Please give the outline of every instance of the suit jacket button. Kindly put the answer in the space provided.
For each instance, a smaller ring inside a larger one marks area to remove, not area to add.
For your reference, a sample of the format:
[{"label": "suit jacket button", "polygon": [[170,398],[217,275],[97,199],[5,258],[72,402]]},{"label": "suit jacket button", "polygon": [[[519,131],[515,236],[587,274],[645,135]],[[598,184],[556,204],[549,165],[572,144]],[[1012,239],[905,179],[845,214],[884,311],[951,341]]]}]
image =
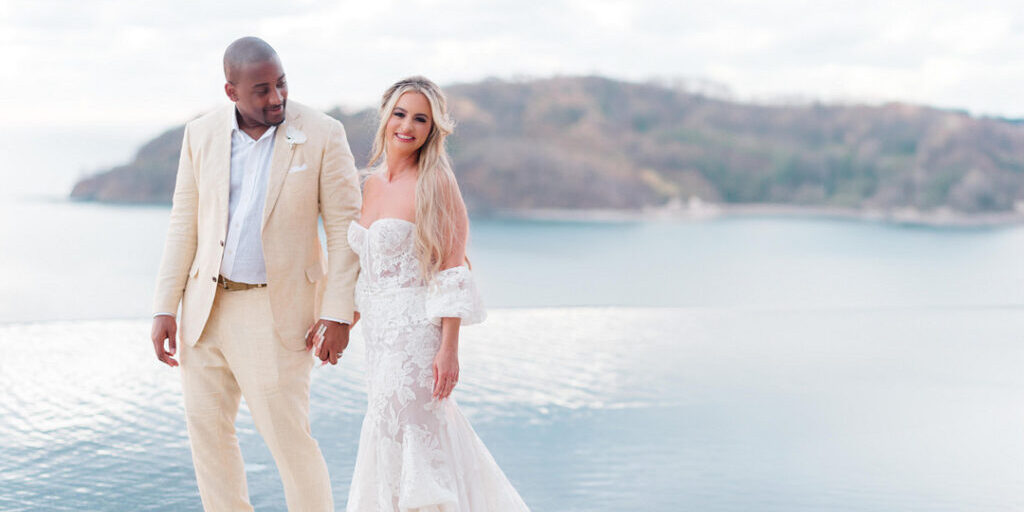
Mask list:
[{"label": "suit jacket button", "polygon": [[221,239],[220,244],[223,248],[225,246],[225,242],[222,240]]},{"label": "suit jacket button", "polygon": [[216,277],[212,277],[212,281],[215,282],[217,282],[217,278]]}]

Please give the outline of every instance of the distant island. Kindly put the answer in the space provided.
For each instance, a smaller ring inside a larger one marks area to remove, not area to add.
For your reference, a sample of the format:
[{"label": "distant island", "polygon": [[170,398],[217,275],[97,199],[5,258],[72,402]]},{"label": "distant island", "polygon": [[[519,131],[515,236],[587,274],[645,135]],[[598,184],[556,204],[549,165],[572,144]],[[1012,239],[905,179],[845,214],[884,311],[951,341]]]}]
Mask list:
[{"label": "distant island", "polygon": [[[758,211],[767,209],[820,211],[911,218],[1017,218],[1024,209],[1024,125],[1012,120],[973,117],[964,112],[896,103],[877,106],[809,104],[797,105],[766,105],[735,102],[665,86],[624,82],[600,77],[559,77],[532,81],[489,80],[446,87],[458,125],[449,147],[467,204],[473,213],[530,212],[707,212],[719,208]],[[108,202],[169,203],[172,194],[183,125],[167,131],[141,147],[133,161],[81,180],[70,193],[73,199]],[[373,109],[348,114],[337,108],[327,113],[344,123],[359,166],[365,166],[375,125]]]}]

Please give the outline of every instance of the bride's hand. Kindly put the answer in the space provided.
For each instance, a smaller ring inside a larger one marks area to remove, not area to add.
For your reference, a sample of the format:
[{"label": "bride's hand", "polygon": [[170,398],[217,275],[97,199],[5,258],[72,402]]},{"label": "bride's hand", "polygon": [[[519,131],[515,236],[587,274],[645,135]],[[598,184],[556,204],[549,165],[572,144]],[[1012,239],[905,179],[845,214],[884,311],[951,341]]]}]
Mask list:
[{"label": "bride's hand", "polygon": [[450,395],[458,380],[459,376],[459,366],[457,350],[447,349],[443,345],[435,357],[433,364],[433,370],[435,383],[433,390],[433,397],[437,399],[445,399]]}]

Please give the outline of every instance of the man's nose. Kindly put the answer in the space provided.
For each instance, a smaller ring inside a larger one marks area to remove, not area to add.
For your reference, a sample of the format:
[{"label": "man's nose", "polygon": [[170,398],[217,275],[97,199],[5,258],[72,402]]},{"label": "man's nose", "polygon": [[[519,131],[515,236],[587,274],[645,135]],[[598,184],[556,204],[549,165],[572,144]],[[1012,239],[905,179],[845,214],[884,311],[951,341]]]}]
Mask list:
[{"label": "man's nose", "polygon": [[282,103],[284,97],[281,90],[277,88],[273,88],[273,93],[271,97],[271,103],[274,105],[278,105]]}]

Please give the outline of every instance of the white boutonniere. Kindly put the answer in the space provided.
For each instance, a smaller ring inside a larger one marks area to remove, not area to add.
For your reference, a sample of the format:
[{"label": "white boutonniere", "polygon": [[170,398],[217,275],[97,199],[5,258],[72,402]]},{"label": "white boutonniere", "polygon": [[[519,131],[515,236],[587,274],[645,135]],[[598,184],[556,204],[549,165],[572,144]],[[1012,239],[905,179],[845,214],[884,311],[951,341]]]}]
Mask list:
[{"label": "white boutonniere", "polygon": [[289,149],[293,149],[295,145],[304,143],[307,139],[305,134],[300,130],[291,125],[286,128],[286,140],[289,145]]}]

